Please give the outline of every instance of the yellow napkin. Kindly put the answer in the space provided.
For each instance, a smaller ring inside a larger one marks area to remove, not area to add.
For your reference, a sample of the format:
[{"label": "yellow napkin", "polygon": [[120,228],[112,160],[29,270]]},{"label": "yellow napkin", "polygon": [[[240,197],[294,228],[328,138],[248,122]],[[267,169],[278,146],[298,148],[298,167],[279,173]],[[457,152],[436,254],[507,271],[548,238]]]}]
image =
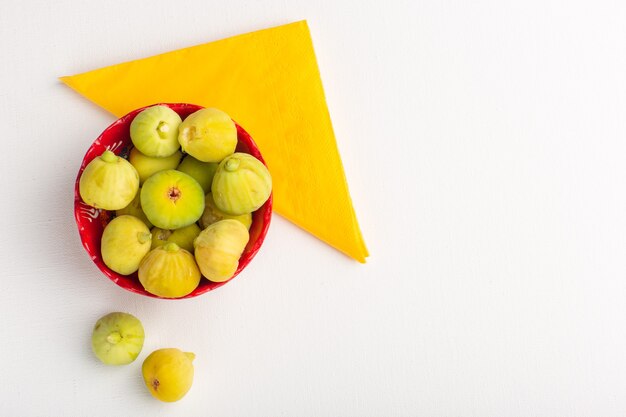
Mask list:
[{"label": "yellow napkin", "polygon": [[272,173],[275,211],[317,237],[360,262],[364,262],[368,254],[355,216],[328,111],[311,39],[306,20],[238,36],[61,78],[65,84],[117,116],[121,116],[136,108],[160,102],[184,102],[219,108],[225,111],[249,132],[259,147]]}]

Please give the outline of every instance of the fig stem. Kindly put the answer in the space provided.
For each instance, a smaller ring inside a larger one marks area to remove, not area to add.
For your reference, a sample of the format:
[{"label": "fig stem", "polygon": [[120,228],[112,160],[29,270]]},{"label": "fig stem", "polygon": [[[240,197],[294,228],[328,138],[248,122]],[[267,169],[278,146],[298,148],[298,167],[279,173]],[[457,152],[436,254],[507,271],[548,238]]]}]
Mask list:
[{"label": "fig stem", "polygon": [[163,121],[161,121],[157,127],[157,129],[156,129],[161,139],[165,139],[166,137],[166,133],[169,132],[170,128],[169,124]]},{"label": "fig stem", "polygon": [[225,165],[225,169],[230,172],[236,171],[238,168],[240,164],[240,160],[236,158],[232,158],[228,160]]},{"label": "fig stem", "polygon": [[111,332],[107,337],[107,342],[113,344],[117,344],[122,338],[119,332],[117,331],[113,331],[115,332]]},{"label": "fig stem", "polygon": [[104,162],[112,163],[117,162],[117,158],[118,158],[112,151],[108,150],[107,150],[102,153],[101,158]]},{"label": "fig stem", "polygon": [[176,252],[179,250],[179,246],[175,243],[174,242],[170,242],[165,245],[164,244],[164,249],[168,252]]},{"label": "fig stem", "polygon": [[139,243],[145,243],[149,241],[151,241],[152,237],[151,233],[142,232],[138,232],[137,236]]}]

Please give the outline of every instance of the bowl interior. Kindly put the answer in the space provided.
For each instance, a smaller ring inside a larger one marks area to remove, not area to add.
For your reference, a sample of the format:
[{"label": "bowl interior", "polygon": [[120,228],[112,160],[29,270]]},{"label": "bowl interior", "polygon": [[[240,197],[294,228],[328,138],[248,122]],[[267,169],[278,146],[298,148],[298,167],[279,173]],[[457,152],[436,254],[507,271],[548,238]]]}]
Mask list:
[{"label": "bowl interior", "polygon": [[[126,276],[117,273],[109,269],[103,262],[100,249],[102,232],[109,221],[115,217],[115,213],[108,211],[94,208],[84,203],[79,195],[79,181],[84,169],[88,163],[108,149],[121,156],[126,158],[132,147],[130,136],[130,124],[134,117],[146,107],[136,110],[119,119],[109,126],[93,143],[86,153],[79,170],[75,185],[75,195],[74,214],[83,246],[93,261],[103,273],[119,286],[133,292],[155,298],[160,298],[145,291],[138,279],[137,273]],[[238,268],[231,279],[238,275],[248,264],[260,249],[268,229],[271,220],[272,206],[272,194],[265,204],[252,214],[252,224],[250,228],[250,239],[240,259]],[[248,133],[236,123],[238,139],[237,152],[244,152],[250,154],[265,163],[258,148]],[[203,107],[195,105],[180,103],[158,103],[169,107],[178,113],[183,120],[192,113]],[[219,287],[230,281],[218,283],[202,278],[199,286],[190,294],[182,298],[194,297]]]}]

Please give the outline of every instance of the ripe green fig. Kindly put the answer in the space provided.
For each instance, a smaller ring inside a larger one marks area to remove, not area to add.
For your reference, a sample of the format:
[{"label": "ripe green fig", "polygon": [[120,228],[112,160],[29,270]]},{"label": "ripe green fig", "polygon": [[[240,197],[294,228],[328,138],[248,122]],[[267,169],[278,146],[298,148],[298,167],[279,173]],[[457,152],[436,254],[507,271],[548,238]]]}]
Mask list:
[{"label": "ripe green fig", "polygon": [[139,177],[137,172],[133,166],[126,160],[116,155],[109,150],[105,150],[102,154],[91,161],[85,168],[79,181],[79,192],[82,199],[86,204],[100,209],[109,210],[115,210],[122,209],[132,202],[139,188]]},{"label": "ripe green fig", "polygon": [[193,242],[201,231],[200,227],[195,223],[190,225],[176,230],[166,230],[155,227],[151,230],[152,236],[152,244],[151,249],[162,246],[170,242],[176,243],[180,247],[190,252],[194,251]]},{"label": "ripe green fig", "polygon": [[240,258],[249,240],[249,234],[247,229],[241,222],[231,219],[225,219],[212,224],[200,233],[194,242],[195,250],[195,258],[202,275],[211,281],[216,282],[222,282],[226,281],[232,277],[238,268]]},{"label": "ripe green fig", "polygon": [[192,254],[185,250],[180,248],[174,242],[170,242],[165,245],[151,250],[144,258],[139,267],[138,274],[139,280],[147,292],[165,298],[177,298],[185,296],[189,294],[198,286],[201,277],[200,272]]},{"label": "ripe green fig", "polygon": [[95,324],[92,335],[92,349],[95,355],[104,363],[108,365],[124,365],[133,362],[139,354],[143,346],[145,336],[143,327],[141,323],[137,318],[130,314],[121,312],[114,312],[101,317]]},{"label": "ripe green fig", "polygon": [[243,153],[236,153],[224,159],[219,165],[212,183],[212,194],[217,208],[226,213],[233,215],[239,215],[253,212],[262,206],[269,197],[272,189],[272,181],[270,173],[263,163],[251,155]]},{"label": "ripe green fig", "polygon": [[178,142],[178,129],[181,122],[180,116],[173,110],[166,106],[160,105],[156,105],[145,109],[135,116],[130,126],[130,133],[131,139],[134,145],[142,154],[152,157],[167,157],[172,155],[179,149],[180,145]]},{"label": "ripe green fig", "polygon": [[206,108],[197,111],[188,116],[180,125],[179,130],[178,140],[184,151],[200,161],[205,162],[219,162],[224,158],[234,152],[237,144],[237,130],[235,125],[230,116],[222,111],[214,108]]},{"label": "ripe green fig", "polygon": [[201,216],[204,210],[204,193],[199,183],[187,174],[174,170],[165,170],[152,175],[143,185],[140,196],[142,208],[150,222],[159,228],[172,230],[184,227],[196,222]]},{"label": "ripe green fig", "polygon": [[194,370],[192,362],[195,358],[195,353],[185,352],[175,348],[164,348],[153,352],[144,360],[142,367],[142,373],[145,384],[152,396],[160,401],[169,402],[177,401],[184,397],[191,387],[193,382]]},{"label": "ripe green fig", "polygon": [[124,215],[130,215],[135,217],[139,219],[145,223],[148,228],[152,228],[152,225],[145,215],[141,207],[140,198],[140,189],[134,198],[129,205],[122,209],[116,210],[116,214],[118,217]]},{"label": "ripe green fig", "polygon": [[218,163],[210,162],[203,162],[196,159],[189,155],[187,155],[176,169],[179,171],[186,173],[198,181],[206,194],[210,191],[211,186],[214,175],[217,169]]},{"label": "ripe green fig", "polygon": [[145,255],[150,251],[151,243],[151,236],[150,231],[143,221],[133,216],[129,215],[123,215],[113,219],[104,229],[101,239],[101,252],[103,261],[110,269],[123,275],[129,275],[138,270],[140,263]]},{"label": "ripe green fig", "polygon": [[240,221],[249,230],[252,222],[252,217],[251,213],[247,213],[240,215],[232,215],[225,213],[218,209],[212,197],[212,193],[208,193],[205,197],[205,209],[199,221],[201,228],[204,229],[216,222],[225,219],[232,219]]},{"label": "ripe green fig", "polygon": [[169,169],[175,169],[178,165],[182,157],[182,153],[178,151],[167,157],[152,157],[142,154],[137,148],[133,148],[130,152],[129,159],[130,163],[135,167],[139,175],[140,181],[142,183],[146,181],[150,176],[157,172]]}]

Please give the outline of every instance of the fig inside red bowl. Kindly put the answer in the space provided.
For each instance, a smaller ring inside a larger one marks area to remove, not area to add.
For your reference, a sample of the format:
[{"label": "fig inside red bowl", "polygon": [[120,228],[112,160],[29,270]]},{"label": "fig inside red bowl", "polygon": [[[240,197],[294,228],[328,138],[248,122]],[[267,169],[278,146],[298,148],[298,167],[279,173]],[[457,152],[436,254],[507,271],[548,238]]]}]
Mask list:
[{"label": "fig inside red bowl", "polygon": [[[108,149],[118,155],[126,158],[133,146],[130,137],[130,125],[135,116],[147,107],[133,111],[114,122],[95,140],[86,153],[79,170],[75,185],[75,191],[74,214],[83,246],[95,264],[108,278],[119,286],[129,291],[151,297],[160,298],[147,292],[140,283],[136,272],[131,275],[125,276],[111,270],[104,264],[101,254],[101,239],[104,228],[115,216],[115,212],[98,209],[85,204],[82,200],[79,193],[79,181],[84,169],[88,163]],[[199,285],[193,292],[182,298],[191,298],[205,293],[221,286],[233,279],[247,266],[259,250],[265,238],[270,224],[272,211],[272,194],[264,205],[252,214],[252,223],[250,229],[250,239],[239,261],[238,267],[234,275],[226,282],[212,282],[203,277]],[[248,133],[235,122],[237,128],[238,142],[236,151],[250,154],[265,164],[260,151]],[[183,120],[192,113],[204,107],[198,105],[181,103],[158,103],[168,107],[177,112]]]}]

